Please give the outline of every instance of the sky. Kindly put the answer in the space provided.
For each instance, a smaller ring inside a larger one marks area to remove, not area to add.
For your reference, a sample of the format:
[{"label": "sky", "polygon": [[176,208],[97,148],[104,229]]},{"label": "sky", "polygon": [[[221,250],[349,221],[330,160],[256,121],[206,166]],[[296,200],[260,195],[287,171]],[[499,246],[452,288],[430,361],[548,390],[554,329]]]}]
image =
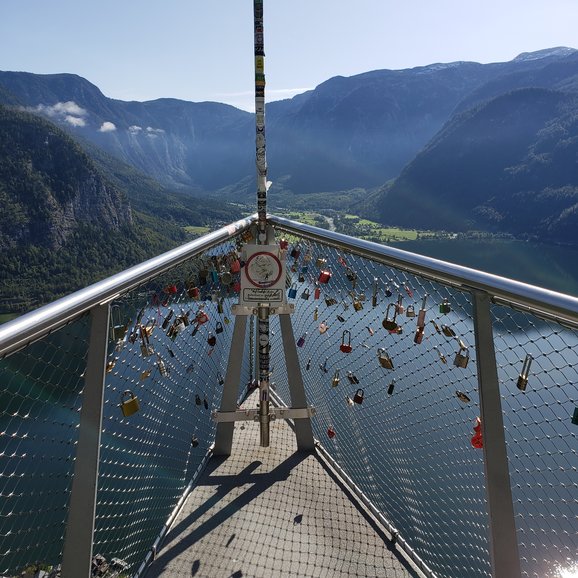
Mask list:
[{"label": "sky", "polygon": [[[253,0],[0,0],[0,70],[26,71],[41,74],[64,72],[78,74],[98,86],[105,95],[114,99],[143,101],[169,97],[192,101],[218,101],[254,112]],[[486,63],[508,61],[521,53],[557,46],[578,47],[578,0],[415,0],[411,2],[383,0],[264,0],[266,97],[268,101],[291,97],[337,75],[349,76],[377,69],[401,69],[441,62],[464,60]]]}]

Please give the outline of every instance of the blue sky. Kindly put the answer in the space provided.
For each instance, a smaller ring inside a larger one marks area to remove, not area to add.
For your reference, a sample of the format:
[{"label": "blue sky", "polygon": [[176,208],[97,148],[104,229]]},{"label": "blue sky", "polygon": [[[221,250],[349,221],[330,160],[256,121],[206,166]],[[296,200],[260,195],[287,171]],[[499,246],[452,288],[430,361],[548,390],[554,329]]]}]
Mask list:
[{"label": "blue sky", "polygon": [[[0,0],[0,70],[19,70],[37,73],[71,72],[87,78],[110,97],[125,100],[149,100],[166,96],[194,101],[214,100],[253,110],[253,75],[252,0],[97,0]],[[335,75],[348,76],[374,69],[397,69],[458,60],[493,62],[510,60],[520,53],[560,45],[578,48],[578,0],[415,0],[411,2],[384,0],[264,0],[266,57],[267,100],[290,97]]]}]

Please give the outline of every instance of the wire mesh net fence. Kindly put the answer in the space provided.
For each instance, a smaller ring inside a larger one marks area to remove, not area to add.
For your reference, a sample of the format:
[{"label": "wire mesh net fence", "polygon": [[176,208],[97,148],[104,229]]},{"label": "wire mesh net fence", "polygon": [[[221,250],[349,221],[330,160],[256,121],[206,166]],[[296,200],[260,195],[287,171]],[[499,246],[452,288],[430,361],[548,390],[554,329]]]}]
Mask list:
[{"label": "wire mesh net fence", "polygon": [[[290,237],[287,258],[289,301],[296,305],[292,319],[308,400],[317,410],[313,431],[325,449],[399,532],[437,577],[491,576],[486,497],[474,335],[472,295],[308,238]],[[528,313],[521,314],[508,307],[494,306],[494,330],[523,576],[556,576],[559,569],[578,559],[576,461],[576,425],[572,421],[577,395],[576,332]],[[273,384],[286,402],[289,398],[282,351],[272,345]],[[527,354],[534,358],[526,392],[516,387]]]},{"label": "wire mesh net fence", "polygon": [[84,316],[23,349],[0,361],[0,575],[15,575],[32,564],[59,560],[62,550],[74,464],[83,381],[82,377],[88,348],[89,317]]},{"label": "wire mesh net fence", "polygon": [[[308,399],[318,410],[312,426],[321,444],[437,577],[490,577],[489,540],[473,320],[473,303],[471,294],[319,241],[291,236],[287,253],[287,296],[296,309],[291,318]],[[232,305],[239,301],[239,239],[232,239],[115,298],[111,311],[94,550],[101,575],[134,575],[213,443],[215,428],[210,411],[219,407],[233,331]],[[578,559],[576,457],[578,337],[574,329],[503,305],[492,305],[494,336],[523,576],[553,578]],[[0,574],[15,576],[32,565],[57,567],[61,557],[78,431],[90,322],[87,314],[0,361],[0,562]],[[271,387],[289,404],[288,383],[278,317],[271,317]],[[252,323],[248,323],[239,397],[254,377]]]},{"label": "wire mesh net fence", "polygon": [[[193,475],[197,472],[214,440],[215,426],[210,413],[219,406],[233,329],[231,305],[237,301],[239,266],[234,240],[214,248],[115,298],[111,308],[94,542],[94,572],[108,576],[133,575],[152,546]],[[0,506],[0,574],[14,576],[31,567],[58,569],[61,560],[82,399],[83,376],[88,348],[89,316],[85,316],[53,334],[0,361],[2,380],[0,475],[2,502]],[[252,376],[249,334],[239,390],[241,396]]]}]

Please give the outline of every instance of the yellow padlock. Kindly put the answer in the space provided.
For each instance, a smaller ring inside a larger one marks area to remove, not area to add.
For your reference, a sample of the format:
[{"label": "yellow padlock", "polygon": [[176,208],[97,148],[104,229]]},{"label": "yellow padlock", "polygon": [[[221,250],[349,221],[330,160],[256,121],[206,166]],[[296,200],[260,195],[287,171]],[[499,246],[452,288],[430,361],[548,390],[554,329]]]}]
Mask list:
[{"label": "yellow padlock", "polygon": [[121,402],[120,406],[124,417],[130,416],[139,411],[140,407],[138,399],[130,390],[125,390],[121,396]]}]

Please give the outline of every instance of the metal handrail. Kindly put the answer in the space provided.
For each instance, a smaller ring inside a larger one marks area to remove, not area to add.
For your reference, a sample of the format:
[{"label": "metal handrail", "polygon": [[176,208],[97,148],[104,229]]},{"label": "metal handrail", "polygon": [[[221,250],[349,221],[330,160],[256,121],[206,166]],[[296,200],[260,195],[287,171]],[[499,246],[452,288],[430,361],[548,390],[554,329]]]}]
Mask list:
[{"label": "metal handrail", "polygon": [[23,315],[12,321],[0,326],[0,358],[47,334],[77,317],[85,313],[98,304],[109,302],[117,296],[137,286],[148,279],[160,275],[173,267],[194,256],[206,251],[248,228],[256,220],[256,213],[176,248],[55,301],[38,309]]},{"label": "metal handrail", "polygon": [[279,230],[315,241],[319,241],[349,253],[392,266],[409,273],[419,275],[435,282],[442,283],[467,291],[478,290],[489,294],[493,302],[503,304],[526,311],[530,310],[536,315],[554,319],[558,322],[566,324],[574,328],[578,328],[578,298],[532,285],[440,260],[420,255],[403,250],[356,238],[269,214],[269,221]]}]

